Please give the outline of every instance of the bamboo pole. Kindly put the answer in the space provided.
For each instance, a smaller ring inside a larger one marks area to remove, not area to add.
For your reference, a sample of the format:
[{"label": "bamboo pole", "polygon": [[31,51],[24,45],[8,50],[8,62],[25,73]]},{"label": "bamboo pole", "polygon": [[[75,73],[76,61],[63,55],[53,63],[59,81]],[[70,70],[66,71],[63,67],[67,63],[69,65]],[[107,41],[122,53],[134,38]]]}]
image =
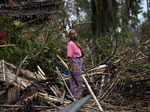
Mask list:
[{"label": "bamboo pole", "polygon": [[4,61],[3,59],[2,61],[3,73],[4,82],[6,79],[5,68]]},{"label": "bamboo pole", "polygon": [[56,71],[57,69],[56,74],[57,72],[58,76],[59,74],[62,79],[69,93],[75,102],[75,100],[76,100],[70,90],[64,78],[60,72],[58,68],[59,67],[56,67]]},{"label": "bamboo pole", "polygon": [[96,102],[98,106],[99,110],[103,112],[103,110],[95,95],[90,86],[88,83],[88,82],[85,77],[86,76],[82,76],[82,77],[86,84],[92,96]]},{"label": "bamboo pole", "polygon": [[94,68],[87,71],[88,72],[90,72],[96,70],[101,70],[106,68],[108,66],[106,65],[101,65],[99,66]]},{"label": "bamboo pole", "polygon": [[[41,66],[37,65],[38,70],[38,74],[39,74],[42,80],[46,80],[46,76],[44,72],[40,67]],[[55,90],[54,91],[54,86],[50,87],[52,86],[48,86],[52,91],[55,95],[55,96],[59,97],[58,96]]]},{"label": "bamboo pole", "polygon": [[58,54],[57,56],[58,58],[67,69],[68,71],[69,67],[68,66]]},{"label": "bamboo pole", "polygon": [[39,65],[37,65],[37,67],[43,78],[44,80],[45,78],[45,74],[42,69],[41,69]]}]

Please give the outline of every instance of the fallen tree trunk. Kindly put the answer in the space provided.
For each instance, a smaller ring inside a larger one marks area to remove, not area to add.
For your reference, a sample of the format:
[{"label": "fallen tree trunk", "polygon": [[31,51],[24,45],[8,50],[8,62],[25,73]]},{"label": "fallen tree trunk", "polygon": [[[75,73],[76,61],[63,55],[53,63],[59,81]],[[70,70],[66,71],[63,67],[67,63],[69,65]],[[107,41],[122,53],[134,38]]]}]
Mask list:
[{"label": "fallen tree trunk", "polygon": [[[34,73],[29,71],[29,70],[20,69],[19,72],[19,76],[21,76],[29,80],[36,80],[40,79],[40,75],[39,77],[38,75]],[[18,68],[14,65],[6,62],[4,62],[8,68],[9,68],[14,71],[18,70],[16,69]]]}]

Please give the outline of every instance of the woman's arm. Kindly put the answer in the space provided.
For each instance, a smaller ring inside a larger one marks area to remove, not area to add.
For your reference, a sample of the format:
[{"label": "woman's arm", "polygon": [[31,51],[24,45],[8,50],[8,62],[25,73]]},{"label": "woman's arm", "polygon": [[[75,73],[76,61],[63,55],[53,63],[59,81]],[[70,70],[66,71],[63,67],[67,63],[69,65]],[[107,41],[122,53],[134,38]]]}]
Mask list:
[{"label": "woman's arm", "polygon": [[69,66],[67,67],[69,67],[69,71],[71,71],[72,65],[72,58],[70,57],[68,57]]},{"label": "woman's arm", "polygon": [[80,48],[80,49],[82,56],[80,57],[84,57],[84,53],[81,47],[76,43],[75,43],[78,48]]}]

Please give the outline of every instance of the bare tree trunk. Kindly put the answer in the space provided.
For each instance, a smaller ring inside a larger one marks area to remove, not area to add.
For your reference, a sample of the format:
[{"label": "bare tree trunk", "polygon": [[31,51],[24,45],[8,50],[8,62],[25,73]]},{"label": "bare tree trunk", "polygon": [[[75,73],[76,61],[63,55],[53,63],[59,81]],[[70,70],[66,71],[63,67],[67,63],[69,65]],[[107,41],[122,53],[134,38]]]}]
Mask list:
[{"label": "bare tree trunk", "polygon": [[150,18],[149,9],[150,1],[148,0],[146,0],[147,4],[147,13],[148,21]]}]

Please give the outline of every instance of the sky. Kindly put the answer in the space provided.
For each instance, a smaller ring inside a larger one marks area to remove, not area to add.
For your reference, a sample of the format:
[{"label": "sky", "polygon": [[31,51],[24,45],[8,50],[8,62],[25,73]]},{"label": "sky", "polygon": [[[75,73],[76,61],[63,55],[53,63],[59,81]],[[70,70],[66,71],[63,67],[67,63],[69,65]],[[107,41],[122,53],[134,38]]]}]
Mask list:
[{"label": "sky", "polygon": [[[146,0],[143,0],[141,6],[143,8],[142,12],[143,10],[143,14],[145,12],[147,12],[147,5]],[[145,20],[142,13],[140,15],[139,13],[138,17],[141,21],[141,23]]]},{"label": "sky", "polygon": [[144,11],[147,11],[147,5],[146,0],[143,0],[142,4],[140,5],[142,6]]}]

